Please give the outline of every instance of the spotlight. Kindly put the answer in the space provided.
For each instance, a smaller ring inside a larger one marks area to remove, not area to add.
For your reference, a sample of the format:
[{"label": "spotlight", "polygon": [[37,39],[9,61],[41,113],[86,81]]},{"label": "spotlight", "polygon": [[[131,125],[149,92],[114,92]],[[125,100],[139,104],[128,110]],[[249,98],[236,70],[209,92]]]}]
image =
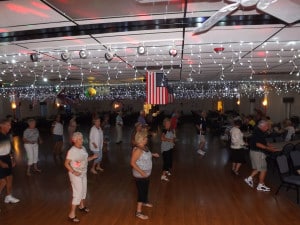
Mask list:
[{"label": "spotlight", "polygon": [[30,59],[33,61],[31,62],[38,62],[42,57],[42,55],[37,53],[33,53],[30,55]]},{"label": "spotlight", "polygon": [[87,54],[85,50],[80,50],[79,53],[80,58],[84,59],[87,58]]},{"label": "spotlight", "polygon": [[140,55],[144,55],[146,53],[146,49],[145,46],[138,46],[137,49],[137,53]]},{"label": "spotlight", "polygon": [[177,49],[174,47],[172,47],[169,51],[169,55],[173,57],[175,57],[177,54]]},{"label": "spotlight", "polygon": [[111,61],[114,57],[114,54],[111,52],[106,52],[105,54],[105,58],[107,61]]},{"label": "spotlight", "polygon": [[70,57],[70,53],[68,52],[65,52],[61,53],[61,58],[63,61],[67,61]]}]

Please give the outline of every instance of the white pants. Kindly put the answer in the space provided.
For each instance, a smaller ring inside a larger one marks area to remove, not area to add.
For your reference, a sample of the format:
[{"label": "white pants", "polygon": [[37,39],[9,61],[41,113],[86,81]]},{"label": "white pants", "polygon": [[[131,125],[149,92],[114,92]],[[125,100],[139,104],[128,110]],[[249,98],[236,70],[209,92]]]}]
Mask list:
[{"label": "white pants", "polygon": [[28,143],[24,144],[24,145],[27,155],[28,161],[28,165],[36,164],[38,161],[38,145],[37,143],[33,144],[29,144]]},{"label": "white pants", "polygon": [[116,142],[118,142],[122,141],[122,126],[118,125],[116,125],[116,136],[117,134]]},{"label": "white pants", "polygon": [[87,178],[86,173],[79,176],[77,176],[69,172],[69,175],[72,188],[73,194],[72,205],[79,205],[81,200],[85,199],[86,198],[87,190]]}]

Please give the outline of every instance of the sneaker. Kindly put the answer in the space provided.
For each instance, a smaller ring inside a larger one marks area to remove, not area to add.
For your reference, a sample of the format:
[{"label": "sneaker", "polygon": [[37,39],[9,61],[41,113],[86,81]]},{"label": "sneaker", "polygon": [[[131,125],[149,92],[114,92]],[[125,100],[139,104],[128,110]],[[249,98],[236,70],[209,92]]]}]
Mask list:
[{"label": "sneaker", "polygon": [[7,195],[5,198],[4,202],[7,203],[18,203],[20,200],[16,198],[11,195]]},{"label": "sneaker", "polygon": [[147,220],[149,217],[146,215],[142,214],[142,212],[136,212],[136,217],[137,217],[143,220]]},{"label": "sneaker", "polygon": [[269,192],[270,190],[271,189],[264,184],[258,184],[257,188],[255,188],[259,191]]},{"label": "sneaker", "polygon": [[166,173],[168,176],[172,176],[171,175],[170,171],[166,171]]},{"label": "sneaker", "polygon": [[170,180],[166,177],[168,176],[162,175],[161,178],[161,180],[165,181],[169,181]]},{"label": "sneaker", "polygon": [[200,149],[196,152],[199,154],[203,156],[207,153],[206,152]]},{"label": "sneaker", "polygon": [[253,187],[253,181],[251,177],[247,177],[249,178],[245,178],[244,180],[252,189]]}]

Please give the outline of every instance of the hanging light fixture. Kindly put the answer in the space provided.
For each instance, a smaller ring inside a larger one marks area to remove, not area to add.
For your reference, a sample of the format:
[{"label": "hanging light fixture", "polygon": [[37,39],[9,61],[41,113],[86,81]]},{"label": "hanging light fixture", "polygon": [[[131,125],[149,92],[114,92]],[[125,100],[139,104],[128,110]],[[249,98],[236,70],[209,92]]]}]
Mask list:
[{"label": "hanging light fixture", "polygon": [[141,45],[142,46],[138,46],[137,49],[137,53],[140,55],[144,55],[145,54],[147,50],[146,51],[146,47]]},{"label": "hanging light fixture", "polygon": [[61,58],[64,62],[65,61],[69,60],[70,56],[70,53],[66,51],[62,53],[61,54]]},{"label": "hanging light fixture", "polygon": [[170,48],[169,51],[169,55],[173,57],[175,57],[177,54],[177,48],[176,50],[175,46],[174,46]]},{"label": "hanging light fixture", "polygon": [[84,59],[87,58],[87,54],[85,50],[80,50],[79,53],[80,58]]},{"label": "hanging light fixture", "polygon": [[32,61],[33,62],[38,62],[42,57],[42,55],[38,53],[32,53],[31,55],[30,53],[30,58]]},{"label": "hanging light fixture", "polygon": [[107,52],[106,52],[104,56],[106,57],[104,58],[108,61],[111,61],[114,57],[114,53],[113,53],[109,51]]}]

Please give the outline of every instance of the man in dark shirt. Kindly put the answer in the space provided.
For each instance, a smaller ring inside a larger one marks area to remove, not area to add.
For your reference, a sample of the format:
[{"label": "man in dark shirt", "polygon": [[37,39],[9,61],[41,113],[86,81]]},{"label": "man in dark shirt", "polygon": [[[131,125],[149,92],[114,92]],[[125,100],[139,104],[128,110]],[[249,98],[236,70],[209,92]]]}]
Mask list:
[{"label": "man in dark shirt", "polygon": [[259,191],[263,191],[267,192],[271,189],[265,185],[264,182],[267,172],[267,167],[266,156],[265,152],[274,152],[278,150],[271,145],[267,143],[265,137],[266,137],[266,133],[269,127],[269,125],[267,121],[263,120],[261,120],[256,127],[253,132],[253,136],[251,137],[249,145],[250,149],[250,157],[253,170],[252,171],[251,175],[249,177],[245,178],[245,182],[251,187],[253,188],[253,177],[259,174],[259,183],[256,189]]},{"label": "man in dark shirt", "polygon": [[11,195],[12,189],[12,183],[13,179],[12,172],[12,168],[15,164],[15,162],[11,154],[11,140],[9,134],[8,134],[11,128],[11,122],[8,120],[4,120],[0,121],[0,194],[2,190],[6,185],[7,190],[7,194],[4,201],[6,203],[16,203],[20,200],[16,198]]}]

